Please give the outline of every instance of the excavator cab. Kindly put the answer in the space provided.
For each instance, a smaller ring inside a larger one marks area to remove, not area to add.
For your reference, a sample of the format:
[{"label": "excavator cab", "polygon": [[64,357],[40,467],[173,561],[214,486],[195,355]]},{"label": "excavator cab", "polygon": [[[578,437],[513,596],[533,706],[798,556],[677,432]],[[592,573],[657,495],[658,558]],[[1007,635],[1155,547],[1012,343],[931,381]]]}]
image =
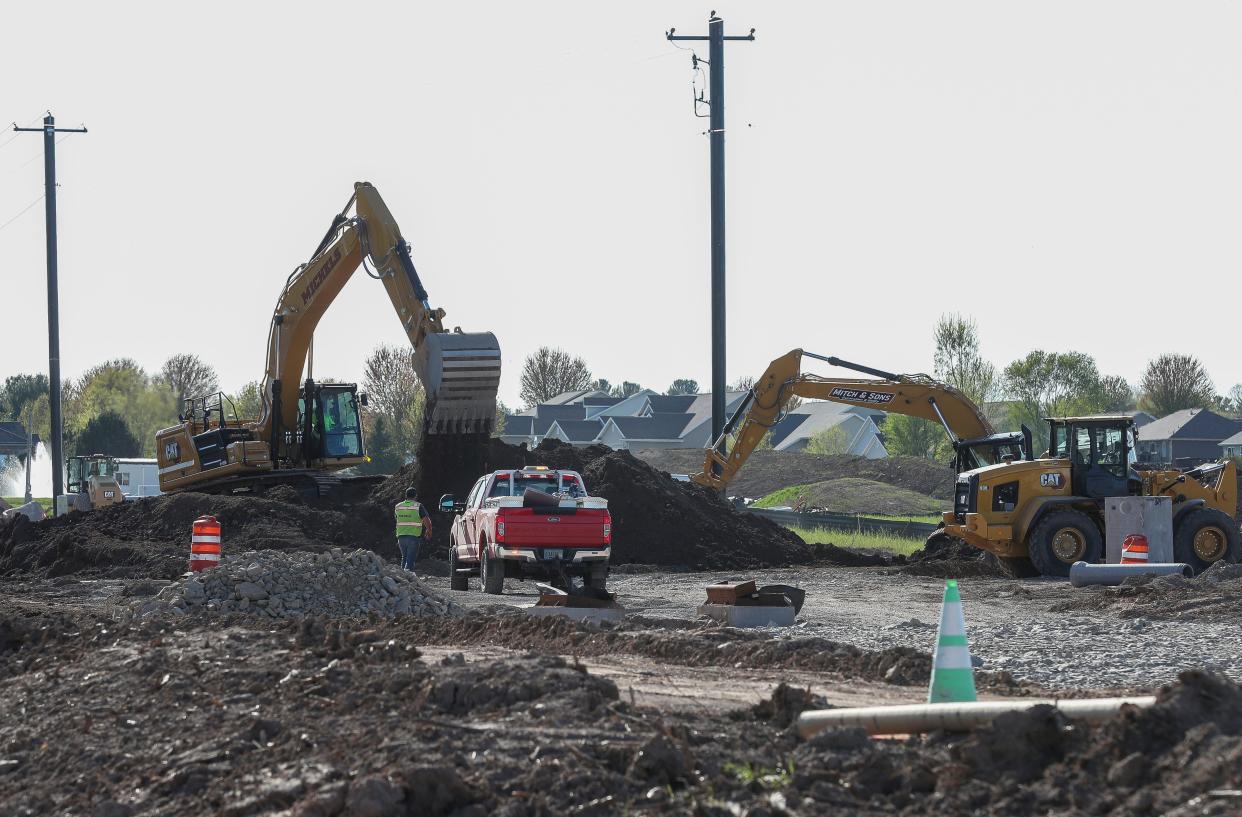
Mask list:
[{"label": "excavator cab", "polygon": [[[297,430],[285,430],[286,451],[296,460],[306,464],[339,464],[345,461],[363,458],[365,453],[359,409],[360,401],[356,384],[319,384],[307,379],[298,402],[298,417]],[[306,409],[308,397],[312,410],[308,413]]]}]

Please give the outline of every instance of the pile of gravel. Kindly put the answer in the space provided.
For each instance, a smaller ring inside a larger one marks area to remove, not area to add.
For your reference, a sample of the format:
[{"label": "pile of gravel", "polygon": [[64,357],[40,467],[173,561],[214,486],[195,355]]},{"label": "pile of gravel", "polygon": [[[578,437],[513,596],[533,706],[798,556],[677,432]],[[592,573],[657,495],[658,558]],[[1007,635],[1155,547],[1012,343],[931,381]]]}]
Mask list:
[{"label": "pile of gravel", "polygon": [[455,616],[464,614],[459,606],[431,590],[411,574],[387,562],[369,550],[346,551],[334,548],[322,553],[279,551],[253,551],[225,557],[218,567],[197,573],[187,573],[161,590],[154,597],[133,603],[129,611],[138,618],[154,615],[180,615],[204,610],[216,613],[246,613],[280,619],[314,616],[341,618],[375,614],[386,617],[401,614]]}]

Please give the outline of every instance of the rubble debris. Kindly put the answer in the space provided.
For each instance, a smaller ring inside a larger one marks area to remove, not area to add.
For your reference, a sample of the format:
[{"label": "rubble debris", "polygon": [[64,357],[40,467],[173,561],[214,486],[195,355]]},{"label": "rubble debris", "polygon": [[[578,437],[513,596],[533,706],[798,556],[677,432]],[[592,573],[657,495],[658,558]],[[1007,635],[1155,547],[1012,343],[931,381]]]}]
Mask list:
[{"label": "rubble debris", "polygon": [[131,613],[139,618],[155,615],[182,615],[204,611],[211,613],[245,613],[277,619],[313,616],[340,617],[401,614],[432,615],[464,615],[461,607],[439,595],[402,569],[390,565],[373,552],[364,550],[346,551],[338,548],[322,553],[262,551],[226,556],[215,569],[186,574],[151,596],[131,603]]},{"label": "rubble debris", "polygon": [[974,578],[983,577],[1012,578],[994,555],[968,544],[961,540],[939,533],[929,537],[924,547],[907,557],[907,564],[897,569],[901,574],[941,578]]},{"label": "rubble debris", "polygon": [[1049,609],[1053,612],[1110,612],[1122,619],[1157,619],[1177,621],[1214,621],[1235,620],[1242,615],[1242,564],[1233,564],[1221,561],[1212,565],[1194,578],[1187,578],[1180,574],[1161,576],[1146,574],[1128,578],[1117,587],[1095,586],[1082,588],[1074,598],[1057,604]]}]

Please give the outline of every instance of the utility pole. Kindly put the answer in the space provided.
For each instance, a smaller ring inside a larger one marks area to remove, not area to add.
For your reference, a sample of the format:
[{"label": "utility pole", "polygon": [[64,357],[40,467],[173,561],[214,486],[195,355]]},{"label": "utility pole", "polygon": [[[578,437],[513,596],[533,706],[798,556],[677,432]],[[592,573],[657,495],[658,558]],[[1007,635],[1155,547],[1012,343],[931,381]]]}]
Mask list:
[{"label": "utility pole", "polygon": [[53,500],[53,515],[56,500],[63,492],[63,435],[61,411],[60,362],[59,341],[56,212],[55,133],[87,133],[87,128],[56,128],[53,115],[48,112],[42,128],[22,128],[14,124],[14,130],[21,132],[42,132],[44,136],[45,178],[45,200],[49,346],[49,398],[51,429]]},{"label": "utility pole", "polygon": [[724,36],[724,21],[712,10],[708,23],[708,36],[675,35],[675,28],[666,33],[668,41],[708,41],[710,57],[705,61],[693,54],[692,60],[695,67],[701,62],[707,62],[710,70],[709,90],[710,99],[704,100],[700,93],[695,102],[709,104],[711,233],[711,323],[712,357],[712,443],[716,442],[722,434],[725,423],[726,362],[725,237],[724,84],[724,41],[754,41],[754,28],[746,36]]}]

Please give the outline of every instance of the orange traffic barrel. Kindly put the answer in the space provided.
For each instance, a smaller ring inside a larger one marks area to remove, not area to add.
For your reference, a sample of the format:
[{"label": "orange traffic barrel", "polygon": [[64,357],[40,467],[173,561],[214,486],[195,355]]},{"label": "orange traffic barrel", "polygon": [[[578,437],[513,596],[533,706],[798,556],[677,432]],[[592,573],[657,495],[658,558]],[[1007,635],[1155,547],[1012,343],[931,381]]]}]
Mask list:
[{"label": "orange traffic barrel", "polygon": [[1139,534],[1131,534],[1123,540],[1120,563],[1125,564],[1147,564],[1149,560],[1149,544],[1146,536]]},{"label": "orange traffic barrel", "polygon": [[200,517],[193,522],[190,562],[190,571],[199,571],[217,566],[221,555],[221,526],[217,519],[212,515]]}]

